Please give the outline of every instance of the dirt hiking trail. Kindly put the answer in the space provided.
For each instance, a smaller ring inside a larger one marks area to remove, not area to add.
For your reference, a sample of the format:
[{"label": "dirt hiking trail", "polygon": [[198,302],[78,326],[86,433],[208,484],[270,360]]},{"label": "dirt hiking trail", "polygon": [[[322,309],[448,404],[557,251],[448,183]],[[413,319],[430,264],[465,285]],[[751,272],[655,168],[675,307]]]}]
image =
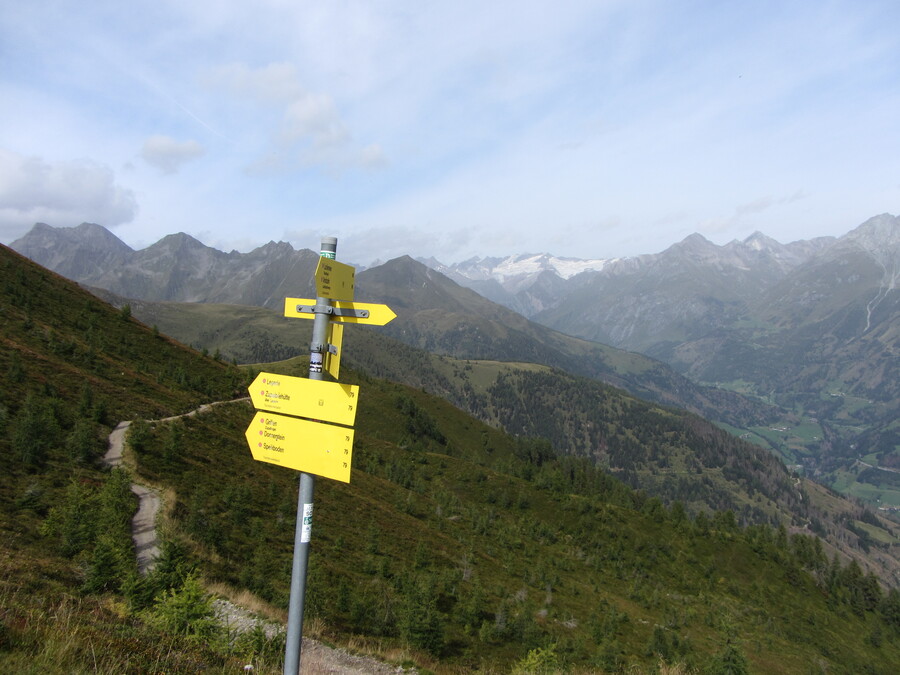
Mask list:
[{"label": "dirt hiking trail", "polygon": [[[354,655],[339,649],[334,649],[308,637],[303,639],[300,675],[358,675],[363,674],[384,675],[415,672],[367,657]],[[139,572],[144,575],[151,571],[160,553],[156,522],[161,506],[160,496],[155,490],[144,485],[132,484],[131,491],[139,498],[138,510],[132,520],[132,533]],[[219,599],[214,602],[217,617],[226,626],[234,630],[243,625],[244,630],[250,630],[260,620],[244,609],[226,600]],[[103,458],[104,463],[112,468],[122,465],[125,440],[131,421],[123,421],[116,426],[108,437],[108,448]],[[165,422],[202,413],[219,403],[203,404],[191,412],[150,422]]]}]

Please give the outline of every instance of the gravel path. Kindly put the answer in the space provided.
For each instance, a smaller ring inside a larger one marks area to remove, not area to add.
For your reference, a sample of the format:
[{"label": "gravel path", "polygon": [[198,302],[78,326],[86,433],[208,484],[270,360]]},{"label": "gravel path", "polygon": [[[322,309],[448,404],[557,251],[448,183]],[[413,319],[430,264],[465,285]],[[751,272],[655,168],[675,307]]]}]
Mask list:
[{"label": "gravel path", "polygon": [[[132,519],[132,536],[135,547],[138,567],[140,574],[146,574],[152,569],[156,559],[160,553],[159,545],[155,525],[160,507],[160,499],[156,491],[138,484],[131,484],[131,491],[139,498],[139,505],[138,510]],[[131,422],[123,421],[118,424],[110,434],[108,438],[108,448],[103,459],[106,464],[111,467],[121,466],[124,447],[124,440]]]},{"label": "gravel path", "polygon": [[139,508],[132,520],[132,535],[135,547],[137,563],[140,574],[145,575],[152,570],[160,554],[160,550],[155,525],[161,504],[160,499],[156,491],[138,484],[132,484],[131,491],[139,497]]},{"label": "gravel path", "polygon": [[[329,647],[311,638],[303,638],[300,675],[388,675],[414,672],[367,657],[352,655],[342,650]],[[132,520],[132,534],[135,547],[138,567],[141,574],[146,574],[152,569],[160,550],[155,526],[161,503],[158,493],[153,489],[133,483],[130,490],[139,497],[139,508]],[[269,622],[263,621],[244,609],[226,600],[219,599],[214,602],[214,609],[219,620],[230,630],[239,632],[250,630],[259,622],[263,623],[267,633],[271,635],[285,627]],[[103,458],[107,465],[112,467],[121,466],[126,434],[131,422],[123,421],[118,424],[108,436],[108,449]],[[169,421],[186,416],[191,416],[209,409],[215,403],[205,405],[184,415],[171,417],[159,421]]]},{"label": "gravel path", "polygon": [[121,465],[124,446],[124,440],[127,430],[132,422],[129,421],[123,421],[116,426],[109,436],[108,441],[108,449],[103,458],[104,462],[111,467],[115,467]]}]

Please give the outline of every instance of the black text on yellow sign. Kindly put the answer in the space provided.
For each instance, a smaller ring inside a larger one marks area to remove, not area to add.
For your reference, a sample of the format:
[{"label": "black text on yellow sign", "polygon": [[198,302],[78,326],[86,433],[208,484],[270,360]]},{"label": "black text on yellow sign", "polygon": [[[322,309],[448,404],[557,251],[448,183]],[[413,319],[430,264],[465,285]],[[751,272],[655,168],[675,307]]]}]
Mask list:
[{"label": "black text on yellow sign", "polygon": [[354,431],[348,428],[280,415],[264,411],[258,411],[246,432],[245,436],[254,459],[292,469],[349,483]]},{"label": "black text on yellow sign", "polygon": [[358,385],[321,381],[262,372],[256,378],[249,389],[254,408],[350,426],[354,423],[357,409]]},{"label": "black text on yellow sign", "polygon": [[352,301],[354,297],[355,275],[355,268],[349,265],[325,258],[320,257],[315,274],[317,296],[330,299]]}]

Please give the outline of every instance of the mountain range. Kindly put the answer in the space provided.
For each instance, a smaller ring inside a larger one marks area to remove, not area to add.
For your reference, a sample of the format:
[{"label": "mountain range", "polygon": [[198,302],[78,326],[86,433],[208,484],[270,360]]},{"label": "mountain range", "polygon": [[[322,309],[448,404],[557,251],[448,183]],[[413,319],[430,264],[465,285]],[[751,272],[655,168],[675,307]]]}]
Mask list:
[{"label": "mountain range", "polygon": [[235,251],[225,253],[205,245],[185,233],[169,235],[147,248],[135,251],[102,226],[88,223],[72,228],[54,228],[38,222],[28,234],[11,244],[12,248],[51,270],[85,285],[106,289],[128,298],[151,300],[188,302],[225,302],[281,308],[285,296],[315,292],[311,277],[319,257],[310,250],[295,250],[290,244],[270,242],[246,254]]},{"label": "mountain range", "polygon": [[[539,255],[476,259],[449,266],[402,257],[357,274],[357,298],[383,301],[396,309],[399,318],[384,329],[389,336],[426,350],[462,358],[531,361],[602,380],[643,397],[689,409],[753,435],[791,464],[799,466],[828,484],[884,507],[900,507],[900,489],[887,469],[900,466],[898,342],[900,315],[896,291],[900,222],[885,213],[867,221],[840,238],[823,237],[784,245],[760,233],[719,247],[696,234],[658,254],[625,259],[578,260]],[[86,224],[71,229],[39,225],[11,246],[29,257],[81,283],[142,301],[219,302],[279,308],[284,295],[313,296],[312,275],[317,256],[310,250],[295,251],[289,244],[271,242],[247,254],[219,252],[184,234],[172,235],[141,251],[133,251],[101,226]]]},{"label": "mountain range", "polygon": [[[589,341],[573,338],[534,322],[463,287],[405,255],[356,275],[356,299],[375,299],[392,307],[399,317],[382,330],[402,342],[431,351],[464,358],[530,361],[561,368],[576,374],[595,377],[643,397],[681,407],[740,426],[774,420],[777,415],[770,407],[713,388],[699,387],[659,361]],[[284,296],[314,297],[313,277],[318,256],[309,250],[296,251],[288,244],[271,242],[246,254],[219,252],[184,234],[170,235],[144,250],[134,251],[101,226],[86,223],[74,228],[55,228],[40,224],[10,247],[84,286],[112,293],[123,301],[155,302],[160,301],[240,304],[282,309]],[[291,356],[290,351],[280,350],[278,357]],[[83,265],[80,258],[90,256],[92,262]],[[272,355],[255,354],[259,361]],[[303,348],[298,344],[294,353],[301,353]]]}]

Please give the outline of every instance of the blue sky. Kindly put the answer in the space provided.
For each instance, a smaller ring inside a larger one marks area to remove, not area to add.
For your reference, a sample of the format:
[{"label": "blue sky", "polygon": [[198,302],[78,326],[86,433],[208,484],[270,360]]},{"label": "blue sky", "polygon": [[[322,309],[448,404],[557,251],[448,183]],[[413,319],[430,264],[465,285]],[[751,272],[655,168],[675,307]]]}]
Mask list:
[{"label": "blue sky", "polygon": [[845,233],[874,214],[900,211],[900,4],[894,0],[735,2],[642,0],[446,2],[322,0],[72,2],[38,0],[0,5],[0,241],[10,243],[39,220],[59,227],[97,221],[137,249],[180,230],[222,250],[248,250],[274,239],[313,249],[324,234],[339,237],[339,259],[365,264],[407,253],[453,262],[470,257],[530,252],[597,259],[657,252],[696,231],[720,244],[760,230],[782,242]]}]

